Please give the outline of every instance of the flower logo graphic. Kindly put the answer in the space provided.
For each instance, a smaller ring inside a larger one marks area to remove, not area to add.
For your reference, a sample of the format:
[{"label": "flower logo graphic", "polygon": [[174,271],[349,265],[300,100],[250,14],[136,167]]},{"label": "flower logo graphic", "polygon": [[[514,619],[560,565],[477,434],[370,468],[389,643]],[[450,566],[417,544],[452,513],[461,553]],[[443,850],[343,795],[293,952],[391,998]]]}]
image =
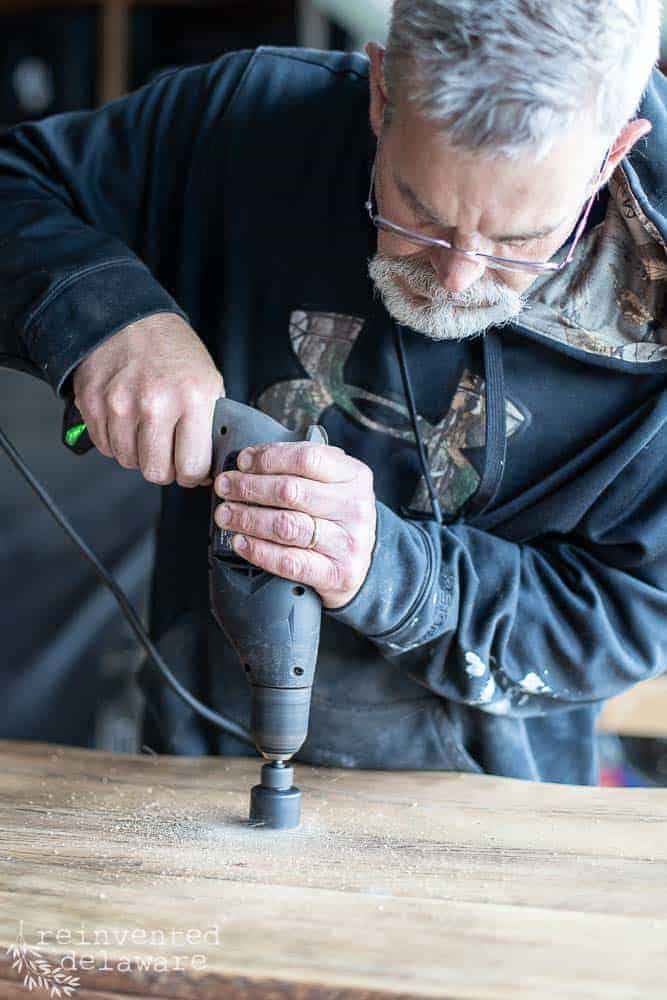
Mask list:
[{"label": "flower logo graphic", "polygon": [[6,954],[12,958],[12,967],[18,976],[22,976],[24,985],[29,991],[42,990],[47,992],[51,998],[61,998],[72,997],[80,985],[79,978],[73,975],[59,964],[54,966],[41,954],[39,950],[29,945],[25,940],[23,932],[23,922],[21,922],[17,939],[7,950]]}]

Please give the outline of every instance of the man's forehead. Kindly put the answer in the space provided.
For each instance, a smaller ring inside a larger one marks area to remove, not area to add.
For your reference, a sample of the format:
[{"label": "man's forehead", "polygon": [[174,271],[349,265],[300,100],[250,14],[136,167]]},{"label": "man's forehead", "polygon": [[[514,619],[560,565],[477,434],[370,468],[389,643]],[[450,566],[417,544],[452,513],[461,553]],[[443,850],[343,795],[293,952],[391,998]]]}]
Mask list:
[{"label": "man's forehead", "polygon": [[[394,182],[404,201],[415,213],[421,220],[443,229],[450,229],[453,225],[453,220],[445,218],[425,200],[425,196],[414,189],[409,182],[403,179],[397,168],[393,168],[393,176]],[[561,227],[568,217],[560,215],[557,219],[554,214],[553,221],[546,219],[537,224],[524,224],[524,228],[518,228],[515,223],[513,229],[504,229],[498,232],[483,234],[495,242],[525,241],[546,238]]]},{"label": "man's forehead", "polygon": [[543,237],[560,227],[579,206],[587,185],[596,171],[589,165],[596,162],[593,144],[576,135],[566,137],[543,159],[527,155],[513,160],[483,151],[462,151],[451,146],[444,135],[418,114],[404,116],[387,130],[387,158],[393,179],[406,205],[419,214],[422,220],[446,228],[459,228],[467,232],[479,231],[489,238],[518,240]]}]

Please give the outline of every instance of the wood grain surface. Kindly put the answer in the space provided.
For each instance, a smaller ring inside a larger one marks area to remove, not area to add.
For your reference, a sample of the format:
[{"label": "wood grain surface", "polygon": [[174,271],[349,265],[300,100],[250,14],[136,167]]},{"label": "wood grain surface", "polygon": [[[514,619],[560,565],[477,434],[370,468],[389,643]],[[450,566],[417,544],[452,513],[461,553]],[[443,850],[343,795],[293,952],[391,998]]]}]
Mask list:
[{"label": "wood grain surface", "polygon": [[372,772],[296,767],[304,802],[304,822],[298,831],[272,831],[247,826],[248,790],[257,781],[259,762],[251,759],[125,756],[32,743],[0,742],[0,998],[47,997],[47,991],[28,992],[5,950],[20,936],[53,966],[86,960],[90,968],[79,969],[75,1000],[135,997],[331,1000],[390,997],[495,998],[665,998],[667,994],[667,790],[567,787],[444,772]]}]

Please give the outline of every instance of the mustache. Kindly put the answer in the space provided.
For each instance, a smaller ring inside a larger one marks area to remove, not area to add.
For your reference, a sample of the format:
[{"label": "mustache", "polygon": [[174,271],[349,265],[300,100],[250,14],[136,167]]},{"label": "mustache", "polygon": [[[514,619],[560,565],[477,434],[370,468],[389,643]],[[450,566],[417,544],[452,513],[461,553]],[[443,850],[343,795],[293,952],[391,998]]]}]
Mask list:
[{"label": "mustache", "polygon": [[457,293],[451,292],[441,286],[437,273],[429,263],[421,259],[408,257],[396,257],[378,252],[373,259],[373,272],[385,279],[402,281],[413,291],[428,298],[435,307],[486,308],[502,305],[515,305],[518,294],[489,276],[483,276],[469,288]]},{"label": "mustache", "polygon": [[485,273],[467,288],[459,292],[452,292],[443,287],[435,269],[423,259],[407,257],[397,258],[378,252],[369,262],[369,275],[389,314],[398,322],[404,324],[434,340],[460,340],[477,336],[492,326],[503,326],[522,311],[526,300],[519,293]]}]

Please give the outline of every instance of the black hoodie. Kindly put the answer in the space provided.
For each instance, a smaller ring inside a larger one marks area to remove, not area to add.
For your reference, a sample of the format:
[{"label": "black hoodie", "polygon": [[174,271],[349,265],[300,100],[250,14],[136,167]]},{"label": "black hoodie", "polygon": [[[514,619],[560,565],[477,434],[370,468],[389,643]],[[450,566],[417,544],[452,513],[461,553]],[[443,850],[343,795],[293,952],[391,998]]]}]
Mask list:
[{"label": "black hoodie", "polygon": [[[104,340],[138,318],[169,310],[186,316],[211,350],[232,397],[258,406],[294,428],[320,421],[334,442],[373,468],[378,502],[378,535],[368,579],[348,606],[325,616],[309,734],[301,760],[350,766],[472,770],[540,780],[591,783],[597,780],[594,725],[603,700],[667,668],[667,331],[664,327],[667,86],[656,70],[641,109],[654,129],[613,175],[604,212],[588,230],[569,268],[537,281],[518,322],[467,342],[433,342],[408,329],[402,333],[421,432],[446,524],[433,522],[404,394],[390,319],[374,292],[366,267],[377,238],[364,211],[373,146],[368,124],[368,63],[361,55],[262,49],[228,55],[211,65],[177,71],[98,111],[60,116],[12,130],[0,140],[0,343],[2,363],[33,372],[62,394],[77,363]],[[187,491],[174,486],[164,489],[152,607],[153,633],[178,676],[201,697],[247,725],[250,695],[242,671],[207,610],[208,490]],[[146,673],[148,711],[143,739],[159,751],[186,753],[246,752],[236,741],[208,728]]]}]

